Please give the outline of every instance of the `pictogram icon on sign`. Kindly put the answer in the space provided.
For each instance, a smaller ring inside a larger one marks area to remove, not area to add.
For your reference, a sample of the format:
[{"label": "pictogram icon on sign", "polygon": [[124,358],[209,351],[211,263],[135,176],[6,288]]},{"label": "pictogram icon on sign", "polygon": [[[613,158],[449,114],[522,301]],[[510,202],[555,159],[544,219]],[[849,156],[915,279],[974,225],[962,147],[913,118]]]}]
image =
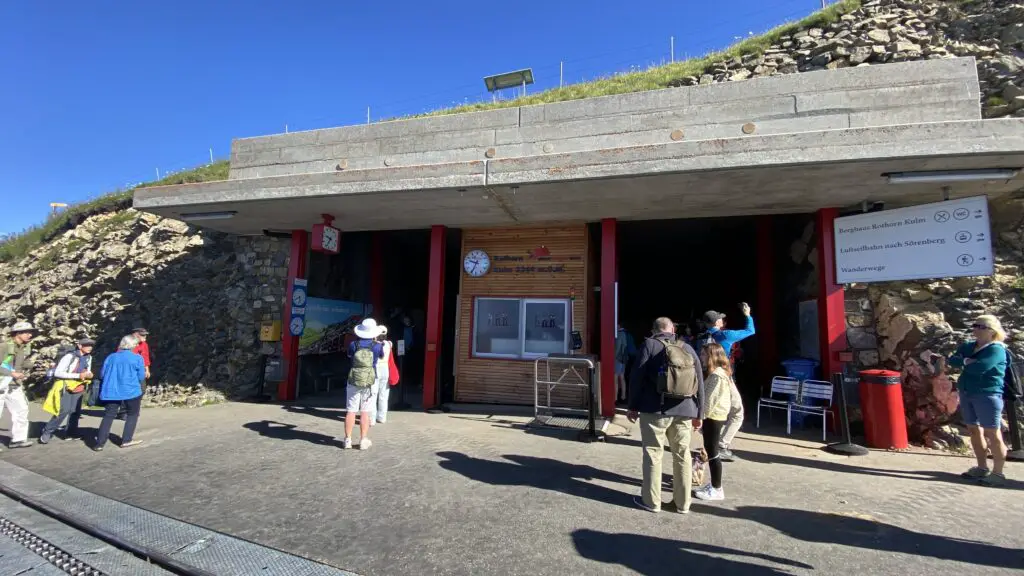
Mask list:
[{"label": "pictogram icon on sign", "polygon": [[950,215],[948,211],[942,210],[935,213],[934,218],[936,222],[942,223],[946,222],[950,220]]},{"label": "pictogram icon on sign", "polygon": [[967,231],[958,231],[955,236],[955,240],[959,243],[965,243],[969,242],[972,238],[972,234]]},{"label": "pictogram icon on sign", "polygon": [[953,217],[957,220],[963,220],[967,219],[970,215],[970,211],[966,208],[957,208],[953,213]]},{"label": "pictogram icon on sign", "polygon": [[960,266],[965,267],[972,265],[974,261],[974,257],[968,254],[963,254],[957,257],[957,262]]}]

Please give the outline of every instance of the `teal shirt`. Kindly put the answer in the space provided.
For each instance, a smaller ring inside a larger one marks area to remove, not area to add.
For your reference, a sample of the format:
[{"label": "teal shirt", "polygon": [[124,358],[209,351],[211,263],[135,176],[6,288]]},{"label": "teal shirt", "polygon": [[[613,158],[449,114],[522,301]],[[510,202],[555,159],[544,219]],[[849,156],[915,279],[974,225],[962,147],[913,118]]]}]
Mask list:
[{"label": "teal shirt", "polygon": [[[992,343],[976,353],[974,351],[976,341],[970,341],[960,346],[949,360],[951,366],[962,368],[962,373],[958,381],[958,388],[961,393],[968,394],[991,395],[1002,395],[1004,388],[1004,383],[1007,367],[1007,356],[1005,348],[1001,343]],[[974,359],[970,364],[964,364],[967,358]]]}]

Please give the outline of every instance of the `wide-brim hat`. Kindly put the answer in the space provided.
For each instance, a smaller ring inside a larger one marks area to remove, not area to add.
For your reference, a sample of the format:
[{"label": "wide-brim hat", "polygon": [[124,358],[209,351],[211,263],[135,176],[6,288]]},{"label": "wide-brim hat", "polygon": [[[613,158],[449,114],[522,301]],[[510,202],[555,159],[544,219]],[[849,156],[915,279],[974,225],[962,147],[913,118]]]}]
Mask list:
[{"label": "wide-brim hat", "polygon": [[381,334],[380,327],[374,319],[370,318],[365,318],[360,324],[355,327],[354,332],[359,338],[366,339],[371,339],[375,338]]},{"label": "wide-brim hat", "polygon": [[32,324],[28,322],[17,322],[11,327],[10,332],[11,334],[15,334],[27,332],[34,332],[35,330]]}]

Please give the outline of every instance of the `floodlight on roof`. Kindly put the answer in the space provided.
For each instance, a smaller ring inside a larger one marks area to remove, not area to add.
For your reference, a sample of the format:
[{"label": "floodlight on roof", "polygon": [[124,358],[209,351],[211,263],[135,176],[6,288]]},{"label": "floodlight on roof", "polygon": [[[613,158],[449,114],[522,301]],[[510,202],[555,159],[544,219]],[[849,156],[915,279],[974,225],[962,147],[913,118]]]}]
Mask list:
[{"label": "floodlight on roof", "polygon": [[504,89],[518,87],[523,87],[525,92],[525,86],[535,83],[531,68],[521,70],[485,77],[484,81],[488,91],[493,92]]},{"label": "floodlight on roof", "polygon": [[998,169],[976,169],[941,171],[902,172],[883,174],[890,184],[917,183],[936,183],[993,180],[1009,180],[1015,178],[1020,171],[1020,168],[1000,168]]}]

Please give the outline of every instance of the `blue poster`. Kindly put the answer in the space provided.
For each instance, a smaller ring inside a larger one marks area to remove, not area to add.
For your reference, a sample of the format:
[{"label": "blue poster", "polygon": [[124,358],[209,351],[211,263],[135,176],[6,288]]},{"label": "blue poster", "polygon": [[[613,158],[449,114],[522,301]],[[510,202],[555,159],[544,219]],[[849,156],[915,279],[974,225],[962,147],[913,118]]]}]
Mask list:
[{"label": "blue poster", "polygon": [[345,346],[346,338],[363,319],[368,305],[354,302],[309,297],[305,301],[305,327],[299,342],[299,355],[327,354],[342,352]]}]

